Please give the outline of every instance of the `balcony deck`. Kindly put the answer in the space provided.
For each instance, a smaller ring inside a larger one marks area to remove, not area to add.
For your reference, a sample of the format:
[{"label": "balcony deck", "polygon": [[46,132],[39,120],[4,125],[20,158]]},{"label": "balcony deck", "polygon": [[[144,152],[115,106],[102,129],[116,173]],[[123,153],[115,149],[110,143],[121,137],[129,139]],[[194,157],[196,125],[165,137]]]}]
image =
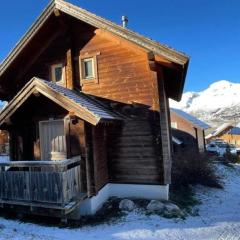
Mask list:
[{"label": "balcony deck", "polygon": [[82,181],[81,160],[80,156],[75,158],[61,161],[0,161],[0,206],[4,207],[5,205],[29,207],[31,211],[38,208],[52,209],[53,210],[60,211],[63,215],[71,212],[86,195],[83,190]]}]

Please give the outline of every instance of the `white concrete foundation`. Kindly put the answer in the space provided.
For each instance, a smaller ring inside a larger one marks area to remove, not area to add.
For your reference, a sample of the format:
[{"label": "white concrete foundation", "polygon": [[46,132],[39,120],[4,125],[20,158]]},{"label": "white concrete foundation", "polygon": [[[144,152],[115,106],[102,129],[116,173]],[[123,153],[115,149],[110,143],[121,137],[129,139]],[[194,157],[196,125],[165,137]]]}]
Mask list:
[{"label": "white concrete foundation", "polygon": [[154,199],[155,200],[168,200],[169,196],[169,185],[153,185],[131,184],[116,184],[110,183],[106,185],[98,192],[98,194],[97,195],[91,198],[89,198],[83,201],[80,205],[80,209],[79,214],[82,215],[91,215],[95,214],[97,210],[99,210],[102,206],[110,197],[129,198],[149,199],[150,200]]}]

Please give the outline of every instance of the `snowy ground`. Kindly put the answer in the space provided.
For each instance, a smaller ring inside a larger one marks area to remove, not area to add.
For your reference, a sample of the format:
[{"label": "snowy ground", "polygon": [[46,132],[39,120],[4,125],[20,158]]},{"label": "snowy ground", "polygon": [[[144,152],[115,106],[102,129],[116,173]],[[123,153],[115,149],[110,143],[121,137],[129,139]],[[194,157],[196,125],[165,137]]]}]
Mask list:
[{"label": "snowy ground", "polygon": [[235,240],[240,239],[240,166],[236,166],[232,168],[224,166],[218,166],[219,171],[224,178],[224,189],[210,189],[203,187],[196,188],[198,198],[203,203],[198,206],[199,210],[199,216],[193,217],[189,217],[185,220],[181,220],[165,219],[156,215],[147,216],[137,212],[131,213],[117,223],[71,229],[52,227],[47,227],[0,218],[0,239],[30,240],[40,240],[38,239],[51,240],[57,239],[66,240],[79,239],[94,240],[98,239],[105,240],[127,240],[134,239],[141,240],[145,239],[150,240],[203,240],[207,239],[210,240],[214,239],[219,240]]}]

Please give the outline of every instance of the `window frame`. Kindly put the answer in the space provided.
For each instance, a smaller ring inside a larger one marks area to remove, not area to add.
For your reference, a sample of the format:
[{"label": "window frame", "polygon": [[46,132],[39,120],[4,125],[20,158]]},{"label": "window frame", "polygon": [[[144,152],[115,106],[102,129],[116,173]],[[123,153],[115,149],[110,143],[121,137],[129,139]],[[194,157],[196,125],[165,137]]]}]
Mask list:
[{"label": "window frame", "polygon": [[175,122],[171,122],[171,128],[178,129],[178,124],[175,120]]},{"label": "window frame", "polygon": [[[51,75],[50,73],[51,77],[52,82],[56,83],[57,84],[63,85],[66,81],[65,67],[63,63],[61,61],[60,63],[56,63],[51,65],[50,67]],[[55,69],[59,67],[63,68],[62,69],[62,80],[60,81],[56,81]]]},{"label": "window frame", "polygon": [[[95,67],[94,58],[86,58],[82,59],[82,69],[83,79],[90,80],[94,79],[96,74],[95,73]],[[92,76],[86,76],[86,67],[85,63],[87,62],[91,62],[92,68]]]},{"label": "window frame", "polygon": [[[98,67],[97,56],[101,54],[100,53],[90,54],[86,53],[84,54],[80,54],[79,60],[80,78],[80,83],[81,85],[90,84],[95,84],[99,83],[98,74]],[[91,78],[86,78],[85,73],[85,68],[84,61],[91,59],[92,61],[93,73],[93,77]]]}]

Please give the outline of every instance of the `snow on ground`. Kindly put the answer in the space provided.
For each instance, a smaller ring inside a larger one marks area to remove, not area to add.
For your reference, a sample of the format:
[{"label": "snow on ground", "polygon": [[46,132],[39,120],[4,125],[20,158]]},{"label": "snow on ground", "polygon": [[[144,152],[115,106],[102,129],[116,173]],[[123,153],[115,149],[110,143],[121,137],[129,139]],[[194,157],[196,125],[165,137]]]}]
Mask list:
[{"label": "snow on ground", "polygon": [[0,155],[0,161],[3,162],[9,162],[9,156],[7,155]]},{"label": "snow on ground", "polygon": [[108,224],[104,224],[73,229],[43,226],[0,218],[0,239],[27,240],[53,240],[57,239],[62,240],[84,239],[89,240],[94,240],[98,239],[105,240],[129,240],[133,239],[142,240],[172,240],[235,240],[240,239],[240,192],[239,188],[240,184],[240,166],[236,164],[233,168],[220,165],[217,169],[223,177],[224,185],[224,189],[212,189],[199,186],[196,190],[197,198],[203,203],[198,206],[199,210],[199,216],[193,217],[189,217],[185,220],[166,219],[156,215],[152,215],[148,216],[139,212],[134,212],[129,214],[123,219],[116,223]]}]

